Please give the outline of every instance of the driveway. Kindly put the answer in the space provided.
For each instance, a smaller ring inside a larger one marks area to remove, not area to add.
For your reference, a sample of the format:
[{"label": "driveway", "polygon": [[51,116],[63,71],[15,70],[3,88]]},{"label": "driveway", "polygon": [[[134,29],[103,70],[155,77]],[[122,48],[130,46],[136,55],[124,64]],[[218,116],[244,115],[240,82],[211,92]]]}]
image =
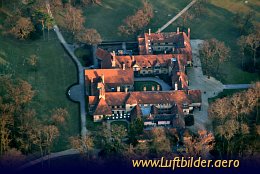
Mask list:
[{"label": "driveway", "polygon": [[222,83],[214,78],[212,77],[209,78],[202,73],[201,62],[199,58],[198,46],[204,41],[201,40],[191,40],[192,51],[193,59],[193,67],[187,68],[187,72],[189,79],[189,89],[200,89],[202,93],[202,107],[201,111],[195,110],[194,113],[195,125],[190,128],[194,131],[196,131],[202,129],[204,129],[211,130],[210,123],[210,121],[208,117],[208,108],[209,104],[208,102],[208,98],[211,98],[215,96],[219,93],[223,91],[224,88]]},{"label": "driveway", "polygon": [[140,82],[145,81],[152,81],[156,82],[161,85],[162,89],[162,91],[167,91],[171,90],[171,85],[170,87],[167,83],[160,79],[155,77],[138,77],[133,79],[135,80],[133,81],[140,81],[138,82],[142,81]]}]

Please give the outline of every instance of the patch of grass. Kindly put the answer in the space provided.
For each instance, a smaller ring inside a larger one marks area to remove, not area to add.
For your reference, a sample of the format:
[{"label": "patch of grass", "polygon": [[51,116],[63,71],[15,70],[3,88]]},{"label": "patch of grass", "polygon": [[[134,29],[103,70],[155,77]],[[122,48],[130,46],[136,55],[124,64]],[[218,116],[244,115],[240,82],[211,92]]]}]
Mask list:
[{"label": "patch of grass", "polygon": [[[7,37],[0,36],[1,51],[4,51],[12,69],[12,76],[23,79],[29,82],[37,93],[30,106],[35,109],[37,113],[37,117],[41,120],[50,120],[51,111],[56,108],[64,108],[68,110],[69,114],[69,119],[65,126],[67,128],[60,131],[60,136],[57,142],[54,146],[53,151],[58,151],[67,149],[69,145],[68,137],[76,135],[80,133],[80,121],[78,105],[68,100],[66,95],[67,89],[70,85],[77,82],[77,73],[75,65],[64,51],[55,34],[51,32],[49,41],[38,40],[34,41],[20,41]],[[32,71],[30,67],[26,64],[25,59],[31,55],[36,54],[39,58],[39,64],[36,72]]]},{"label": "patch of grass", "polygon": [[[157,89],[157,85],[160,85],[156,82],[150,81],[143,81],[141,82],[135,82],[134,85],[134,90],[137,91],[143,91],[144,89],[144,87],[146,87],[146,91],[152,91],[152,87],[153,85],[155,91]],[[160,88],[161,90],[161,85]]]},{"label": "patch of grass", "polygon": [[75,51],[75,55],[79,58],[79,60],[83,66],[90,66],[92,64],[92,60],[91,59],[92,55],[90,54],[92,54],[91,47],[88,47],[84,46],[86,47],[81,47],[76,49]]}]

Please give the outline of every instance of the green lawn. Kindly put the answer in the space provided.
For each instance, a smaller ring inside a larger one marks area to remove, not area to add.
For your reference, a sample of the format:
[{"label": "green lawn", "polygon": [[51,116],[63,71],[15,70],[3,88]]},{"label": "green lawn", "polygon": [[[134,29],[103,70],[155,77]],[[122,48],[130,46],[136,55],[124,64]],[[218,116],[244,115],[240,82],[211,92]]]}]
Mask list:
[{"label": "green lawn", "polygon": [[77,48],[75,51],[75,55],[79,58],[79,60],[83,66],[90,66],[92,63],[91,56],[92,58],[91,52],[92,54],[91,49],[91,47],[79,47],[81,48]]},{"label": "green lawn", "polygon": [[[22,78],[32,84],[33,88],[37,93],[32,102],[32,108],[36,109],[38,118],[42,120],[48,120],[52,109],[59,108],[66,108],[69,113],[69,118],[65,128],[60,131],[61,135],[54,147],[54,151],[60,151],[68,148],[69,145],[67,137],[79,134],[80,130],[80,121],[78,105],[68,100],[66,93],[68,87],[77,81],[77,76],[76,67],[65,52],[57,39],[55,34],[51,32],[51,41],[45,41],[41,40],[33,41],[20,41],[7,37],[0,36],[0,51],[5,52],[6,55],[13,71],[12,74],[16,77]],[[39,65],[35,74],[27,65],[24,60],[31,54],[36,54],[39,58]]]},{"label": "green lawn", "polygon": [[[245,72],[240,69],[240,59],[238,55],[238,47],[236,44],[237,39],[239,36],[237,31],[232,21],[235,12],[238,10],[242,12],[246,12],[253,9],[256,13],[255,24],[260,25],[260,14],[259,10],[260,2],[257,0],[250,0],[248,4],[246,4],[241,0],[211,0],[211,4],[207,6],[208,10],[208,14],[188,22],[186,26],[191,28],[191,39],[206,39],[215,38],[226,43],[225,44],[231,48],[231,58],[230,63],[225,63],[220,70],[223,75],[220,79],[223,83],[249,83],[252,81],[259,80],[258,74],[249,73]],[[85,9],[84,13],[86,17],[86,21],[85,26],[89,28],[94,28],[98,30],[104,40],[135,40],[135,36],[123,37],[118,34],[118,28],[126,17],[133,14],[135,10],[137,10],[141,4],[141,0],[126,1],[122,0],[104,0],[101,7],[97,5],[86,8]],[[154,17],[149,25],[145,29],[151,28],[153,32],[163,25],[187,5],[192,0],[181,0],[183,1],[175,0],[150,0],[154,8]],[[177,20],[164,31],[176,31],[177,24],[181,22]]]},{"label": "green lawn", "polygon": [[[134,90],[137,91],[143,91],[143,90],[145,86],[147,91],[152,91],[152,86],[154,86],[154,90],[158,89],[157,88],[157,85],[160,85],[156,82],[150,81],[145,81],[141,82],[135,82],[134,85]],[[160,88],[161,90],[161,87]]]},{"label": "green lawn", "polygon": [[[130,1],[120,0],[102,0],[102,6],[96,5],[85,8],[84,14],[86,17],[86,21],[85,26],[88,28],[96,28],[101,35],[103,40],[134,40],[136,36],[123,37],[118,34],[118,27],[122,24],[124,19],[128,16],[133,14],[142,5],[141,0],[134,0]],[[155,31],[156,30],[167,21],[171,19],[174,16],[168,16],[168,14],[174,15],[178,13],[181,9],[185,7],[189,0],[181,0],[183,1],[175,0],[150,0],[154,7],[154,10],[157,10],[157,13],[154,13],[154,18],[150,27]]]}]

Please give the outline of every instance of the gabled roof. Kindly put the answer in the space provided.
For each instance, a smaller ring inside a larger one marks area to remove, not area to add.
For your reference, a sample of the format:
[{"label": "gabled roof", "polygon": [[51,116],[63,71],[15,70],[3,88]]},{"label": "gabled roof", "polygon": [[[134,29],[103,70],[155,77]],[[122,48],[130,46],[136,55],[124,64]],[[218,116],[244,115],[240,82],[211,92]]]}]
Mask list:
[{"label": "gabled roof", "polygon": [[133,84],[134,82],[134,73],[132,70],[128,69],[125,70],[121,69],[86,69],[85,71],[85,75],[88,80],[89,80],[93,79],[94,83],[95,83],[99,82],[102,75],[104,75],[104,81],[106,85],[106,83],[115,84]]},{"label": "gabled roof", "polygon": [[176,55],[172,54],[160,54],[158,55],[142,55],[128,56],[130,55],[124,56],[117,56],[115,57],[118,63],[117,64],[118,67],[122,68],[122,65],[125,64],[126,68],[131,68],[136,64],[142,67],[153,67],[157,64],[159,64],[161,66],[169,66],[171,63],[172,58],[176,58]]},{"label": "gabled roof", "polygon": [[96,108],[94,113],[92,114],[97,115],[111,115],[112,113],[111,109],[106,102],[105,99],[101,98],[99,101],[99,102]]},{"label": "gabled roof", "polygon": [[146,40],[150,40],[151,43],[164,43],[169,42],[167,43],[172,43],[176,44],[176,46],[180,47],[184,47],[184,41],[183,32],[181,32],[178,34],[175,32],[163,32],[159,33],[151,33],[150,35],[147,33],[145,33],[145,38]]},{"label": "gabled roof", "polygon": [[111,66],[111,54],[107,51],[100,48],[97,48],[96,52],[96,56],[100,61],[101,59],[101,67],[102,69],[106,68],[110,68]]}]

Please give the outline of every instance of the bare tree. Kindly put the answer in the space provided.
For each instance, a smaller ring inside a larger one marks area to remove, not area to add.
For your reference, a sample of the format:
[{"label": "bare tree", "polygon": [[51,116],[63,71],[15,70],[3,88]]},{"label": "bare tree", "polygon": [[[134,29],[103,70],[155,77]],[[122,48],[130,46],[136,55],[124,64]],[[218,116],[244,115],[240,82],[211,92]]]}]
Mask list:
[{"label": "bare tree", "polygon": [[2,115],[0,118],[0,139],[1,137],[0,146],[0,155],[1,155],[9,149],[9,147],[11,140],[11,130],[7,127],[12,126],[13,126],[13,120],[10,116],[6,115]]},{"label": "bare tree", "polygon": [[21,17],[16,23],[15,25],[10,31],[11,34],[20,39],[26,39],[33,30],[34,32],[34,27],[30,19],[28,18]]},{"label": "bare tree", "polygon": [[139,9],[133,16],[129,16],[124,20],[125,25],[122,25],[118,28],[121,33],[128,35],[133,34],[142,29],[149,24],[150,21],[153,17],[153,9],[152,5],[145,0],[143,0],[143,8]]},{"label": "bare tree", "polygon": [[76,149],[82,154],[86,154],[89,159],[90,152],[93,150],[94,146],[93,138],[91,136],[87,135],[88,136],[82,137],[82,138],[78,136],[74,137],[71,137],[69,138],[71,146]]},{"label": "bare tree", "polygon": [[87,44],[92,45],[96,45],[102,42],[102,41],[100,34],[96,31],[98,30],[92,29],[83,29],[82,31],[78,32],[77,32],[75,37],[78,42]]},{"label": "bare tree", "polygon": [[166,131],[162,128],[155,128],[153,129],[152,130],[152,134],[153,138],[152,145],[153,152],[154,150],[156,154],[159,155],[165,154],[166,156],[170,151],[171,153],[171,148],[169,139],[167,139],[165,132]]},{"label": "bare tree", "polygon": [[246,54],[246,50],[249,49],[249,51],[253,53],[252,55],[253,61],[253,67],[256,68],[257,59],[256,58],[256,54],[258,47],[259,49],[260,43],[260,31],[258,30],[254,33],[250,34],[246,36],[241,36],[238,41],[238,45],[240,46],[241,51],[243,54],[244,55]]},{"label": "bare tree", "polygon": [[71,6],[70,4],[66,9],[65,11],[64,20],[64,26],[67,30],[72,32],[74,36],[75,32],[79,32],[83,28],[83,24],[85,21],[84,16],[83,18],[82,12],[81,10]]},{"label": "bare tree", "polygon": [[228,60],[230,51],[229,47],[228,47],[223,43],[225,42],[221,42],[215,39],[212,39],[204,41],[200,49],[200,55],[202,59],[202,62],[205,68],[206,73],[208,76],[211,75],[218,73],[219,73],[219,68],[221,63]]},{"label": "bare tree", "polygon": [[250,27],[251,29],[253,25],[252,23],[255,16],[255,12],[254,11],[250,11],[246,13],[239,13],[241,12],[236,13],[233,19],[234,23],[236,27],[237,28],[238,28],[240,35],[250,33]]},{"label": "bare tree", "polygon": [[63,108],[58,108],[52,111],[52,113],[51,118],[53,122],[57,125],[64,125],[66,121],[66,119],[68,119],[69,114],[67,110]]}]

